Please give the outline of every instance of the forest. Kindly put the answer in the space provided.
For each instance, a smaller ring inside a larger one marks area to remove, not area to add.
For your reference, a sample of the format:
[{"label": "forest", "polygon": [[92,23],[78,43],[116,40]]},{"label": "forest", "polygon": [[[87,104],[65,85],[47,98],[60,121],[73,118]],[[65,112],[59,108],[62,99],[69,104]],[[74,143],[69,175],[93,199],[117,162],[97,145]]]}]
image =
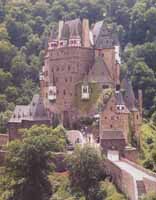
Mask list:
[{"label": "forest", "polygon": [[[7,129],[7,123],[14,109],[16,104],[27,104],[31,101],[33,94],[39,92],[39,72],[43,63],[44,51],[47,45],[48,37],[53,26],[61,19],[66,20],[77,18],[88,18],[91,25],[99,20],[103,20],[112,26],[117,33],[120,41],[122,62],[121,67],[121,80],[127,72],[129,73],[136,93],[141,88],[143,92],[143,110],[144,122],[142,126],[142,137],[140,155],[142,164],[156,173],[156,71],[156,0],[0,0],[0,133],[6,133]],[[26,192],[22,189],[26,186],[34,184],[31,174],[33,169],[35,179],[42,182],[41,186],[36,184],[36,188],[32,192],[38,200],[62,200],[66,199],[71,200],[76,200],[93,199],[84,192],[81,182],[74,183],[75,188],[70,187],[73,180],[84,173],[83,168],[81,174],[77,173],[78,166],[74,165],[74,159],[80,160],[84,158],[89,158],[94,155],[94,159],[99,162],[103,159],[90,147],[86,147],[84,155],[79,149],[74,153],[74,157],[69,158],[69,170],[72,176],[65,175],[59,176],[50,172],[55,170],[50,169],[48,159],[50,158],[49,151],[56,152],[65,151],[66,139],[64,135],[60,135],[60,129],[55,130],[44,127],[33,127],[29,130],[25,130],[25,137],[23,143],[15,141],[9,145],[9,151],[7,158],[6,169],[0,169],[0,200],[25,200],[30,199],[28,194],[33,187],[28,187]],[[118,192],[110,182],[102,181],[97,173],[95,182],[93,182],[97,187],[93,189],[91,184],[89,189],[91,189],[97,200],[125,200],[124,196]],[[99,166],[95,166],[93,161],[87,168],[95,167],[95,172],[99,172]],[[151,194],[145,200],[156,199],[155,195]],[[26,156],[32,153],[32,157],[25,160]],[[55,145],[51,146],[55,141],[59,142]],[[96,176],[92,172],[89,176]],[[40,150],[43,154],[37,154]],[[46,135],[41,134],[45,131]],[[23,177],[22,172],[25,172]]]}]

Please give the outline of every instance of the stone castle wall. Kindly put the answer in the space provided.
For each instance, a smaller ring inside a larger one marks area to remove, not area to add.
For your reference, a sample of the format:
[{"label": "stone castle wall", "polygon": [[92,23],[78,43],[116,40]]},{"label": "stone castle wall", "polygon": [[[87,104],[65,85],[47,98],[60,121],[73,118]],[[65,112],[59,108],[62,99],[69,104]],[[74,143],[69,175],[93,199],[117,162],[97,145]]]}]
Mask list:
[{"label": "stone castle wall", "polygon": [[[73,102],[75,95],[75,87],[78,82],[83,80],[84,76],[86,75],[93,64],[94,58],[94,53],[93,49],[89,48],[73,47],[66,47],[64,48],[55,49],[50,51],[49,50],[49,54],[45,61],[44,72],[44,89],[43,87],[44,92],[42,92],[44,95],[45,100],[45,104],[47,108],[51,112],[61,113],[61,119],[63,120],[64,116],[63,112],[68,112],[69,118],[72,118],[71,113],[74,112]],[[48,93],[47,95],[48,87],[54,83],[55,83],[57,91],[56,101],[54,102],[49,102],[48,99]]]}]

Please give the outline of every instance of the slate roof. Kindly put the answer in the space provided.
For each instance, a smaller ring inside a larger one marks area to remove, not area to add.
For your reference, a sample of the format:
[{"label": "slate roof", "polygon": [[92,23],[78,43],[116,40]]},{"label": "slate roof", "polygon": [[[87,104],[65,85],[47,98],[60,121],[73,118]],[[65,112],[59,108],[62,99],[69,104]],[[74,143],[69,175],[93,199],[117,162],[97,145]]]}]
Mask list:
[{"label": "slate roof", "polygon": [[122,130],[117,130],[105,129],[102,131],[101,138],[101,139],[106,140],[124,140],[125,139],[123,134]]},{"label": "slate roof", "polygon": [[39,95],[34,95],[34,96],[30,104],[28,105],[18,105],[16,106],[12,116],[10,120],[8,121],[11,123],[21,123],[22,121],[23,120],[34,121],[49,120],[45,109],[44,107],[43,100]]},{"label": "slate roof", "polygon": [[100,49],[107,48],[113,48],[114,45],[118,43],[117,36],[117,34],[104,23],[104,21],[100,21],[96,23],[95,24],[92,30],[94,41],[95,47]]},{"label": "slate roof", "polygon": [[82,36],[82,28],[81,21],[78,17],[77,19],[66,21],[64,23],[62,30],[61,39],[77,38],[81,38]]},{"label": "slate roof", "polygon": [[125,104],[122,93],[120,92],[122,91],[117,91],[115,92],[116,104],[119,105],[125,105]]},{"label": "slate roof", "polygon": [[58,36],[58,25],[55,25],[52,29],[51,31],[50,38],[52,40],[57,40]]},{"label": "slate roof", "polygon": [[126,106],[127,106],[129,110],[137,110],[136,105],[136,100],[133,89],[132,84],[130,79],[126,76],[125,80],[124,78],[122,82],[122,87],[124,91],[124,100],[126,104]]},{"label": "slate roof", "polygon": [[106,64],[104,62],[102,57],[97,57],[96,56],[95,61],[92,68],[89,73],[88,78],[89,81],[104,82],[108,83],[112,83],[111,75],[110,74]]},{"label": "slate roof", "polygon": [[95,44],[100,33],[101,27],[102,29],[103,21],[100,21],[96,23],[95,24],[92,31],[94,40],[94,42]]}]

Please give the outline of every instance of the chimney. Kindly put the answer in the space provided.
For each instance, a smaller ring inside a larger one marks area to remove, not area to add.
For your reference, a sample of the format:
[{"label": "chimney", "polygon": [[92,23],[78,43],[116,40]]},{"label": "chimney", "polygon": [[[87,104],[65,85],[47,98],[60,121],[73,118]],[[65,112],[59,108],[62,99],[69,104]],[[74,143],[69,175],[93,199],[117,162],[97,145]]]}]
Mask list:
[{"label": "chimney", "polygon": [[140,114],[142,117],[143,109],[143,99],[142,90],[140,88],[138,91],[138,98],[139,108]]},{"label": "chimney", "polygon": [[59,20],[59,27],[58,36],[58,40],[60,40],[63,27],[64,23],[65,22],[61,20],[60,22]]},{"label": "chimney", "polygon": [[83,46],[86,47],[90,47],[90,35],[89,24],[89,20],[87,19],[83,19],[82,24],[82,36]]}]

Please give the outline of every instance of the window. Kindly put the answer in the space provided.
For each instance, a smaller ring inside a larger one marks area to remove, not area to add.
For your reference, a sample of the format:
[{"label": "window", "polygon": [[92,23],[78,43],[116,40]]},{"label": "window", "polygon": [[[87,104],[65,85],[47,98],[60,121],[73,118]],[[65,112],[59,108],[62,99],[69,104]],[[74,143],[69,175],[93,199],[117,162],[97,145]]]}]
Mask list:
[{"label": "window", "polygon": [[106,119],[107,119],[106,115],[105,118]]},{"label": "window", "polygon": [[71,68],[69,64],[68,66],[68,70],[69,72]]},{"label": "window", "polygon": [[110,128],[113,128],[113,125],[111,123]]},{"label": "window", "polygon": [[57,67],[56,71],[59,71],[59,67]]},{"label": "window", "polygon": [[120,106],[117,106],[117,110],[120,110]]},{"label": "window", "polygon": [[68,82],[68,80],[69,79],[65,78],[65,82]]},{"label": "window", "polygon": [[111,112],[113,109],[113,107],[110,107]]},{"label": "window", "polygon": [[84,85],[83,89],[83,93],[88,93],[88,87],[85,87]]},{"label": "window", "polygon": [[107,85],[103,85],[103,89],[106,89],[110,87]]},{"label": "window", "polygon": [[63,94],[66,95],[66,90],[63,90]]},{"label": "window", "polygon": [[124,106],[122,106],[121,109],[124,110]]},{"label": "window", "polygon": [[138,121],[139,118],[138,113],[136,117]]}]

